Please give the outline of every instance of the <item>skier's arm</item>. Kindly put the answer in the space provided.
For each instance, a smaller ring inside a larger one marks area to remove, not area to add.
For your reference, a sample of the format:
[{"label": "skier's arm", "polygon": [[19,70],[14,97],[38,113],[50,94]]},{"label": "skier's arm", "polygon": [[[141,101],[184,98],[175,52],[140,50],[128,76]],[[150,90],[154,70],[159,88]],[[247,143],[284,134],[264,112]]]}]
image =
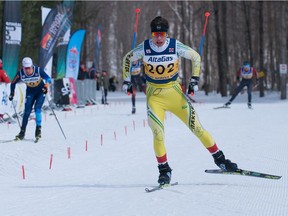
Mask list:
[{"label": "skier's arm", "polygon": [[15,86],[16,88],[16,83],[20,81],[20,74],[18,71],[17,73],[12,81],[10,85],[10,95],[13,95],[14,97]]},{"label": "skier's arm", "polygon": [[131,81],[131,72],[130,70],[131,66],[131,62],[141,59],[143,59],[144,53],[143,46],[144,48],[144,43],[141,43],[135,48],[126,54],[123,59],[122,69],[123,75],[123,80],[126,81]]},{"label": "skier's arm", "polygon": [[201,58],[199,54],[195,50],[188,46],[176,40],[176,45],[177,53],[178,55],[187,59],[191,60],[192,64],[192,68],[191,77],[198,77],[200,76]]},{"label": "skier's arm", "polygon": [[253,76],[254,76],[257,81],[259,77],[258,78],[258,73],[256,69],[253,67]]},{"label": "skier's arm", "polygon": [[241,68],[239,68],[236,74],[236,77],[237,81],[240,81]]},{"label": "skier's arm", "polygon": [[39,71],[40,69],[40,75],[45,82],[45,85],[47,83],[51,84],[51,80],[50,76],[48,76],[46,72],[42,69],[40,67]]}]

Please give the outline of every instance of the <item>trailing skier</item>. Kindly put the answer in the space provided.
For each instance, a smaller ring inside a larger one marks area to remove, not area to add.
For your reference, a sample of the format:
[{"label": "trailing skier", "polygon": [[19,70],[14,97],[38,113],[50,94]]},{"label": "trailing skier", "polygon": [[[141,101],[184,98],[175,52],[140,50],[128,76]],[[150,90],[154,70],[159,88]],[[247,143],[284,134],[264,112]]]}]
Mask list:
[{"label": "trailing skier", "polygon": [[146,86],[144,80],[143,81],[142,70],[143,66],[141,61],[134,61],[133,63],[132,61],[130,72],[131,70],[131,82],[133,86],[132,87],[132,98],[131,96],[132,104],[132,114],[135,114],[136,112],[136,95],[137,89],[138,89],[143,92],[146,93]]},{"label": "trailing skier", "polygon": [[240,81],[240,77],[241,77],[241,81],[237,88],[235,90],[232,96],[228,102],[223,106],[226,107],[230,106],[232,102],[237,96],[244,87],[247,86],[248,102],[247,104],[250,109],[252,108],[252,92],[253,78],[257,79],[256,80],[257,83],[258,81],[258,74],[255,68],[250,66],[250,64],[248,61],[244,61],[246,62],[243,62],[243,66],[237,71],[237,81]]},{"label": "trailing skier", "polygon": [[9,100],[12,101],[14,96],[16,84],[20,81],[24,82],[27,86],[26,91],[26,97],[25,106],[20,133],[16,136],[15,140],[22,140],[25,136],[26,128],[33,105],[34,105],[36,121],[35,137],[37,141],[41,136],[41,130],[42,116],[41,109],[45,100],[45,97],[48,91],[48,87],[51,82],[51,78],[45,73],[43,69],[34,65],[30,57],[25,57],[22,61],[22,69],[19,70],[14,78],[11,83]]}]

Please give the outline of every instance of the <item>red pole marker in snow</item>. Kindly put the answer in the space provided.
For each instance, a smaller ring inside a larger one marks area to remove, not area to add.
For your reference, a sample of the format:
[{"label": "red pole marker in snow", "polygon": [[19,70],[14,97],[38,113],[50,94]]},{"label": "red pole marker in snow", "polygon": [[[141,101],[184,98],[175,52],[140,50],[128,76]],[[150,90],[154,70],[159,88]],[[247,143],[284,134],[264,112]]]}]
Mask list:
[{"label": "red pole marker in snow", "polygon": [[24,165],[22,165],[22,177],[24,181],[25,179],[25,172]]},{"label": "red pole marker in snow", "polygon": [[54,154],[51,154],[50,159],[49,169],[53,168],[52,167],[53,155]]},{"label": "red pole marker in snow", "polygon": [[101,147],[103,144],[103,134],[101,134]]},{"label": "red pole marker in snow", "polygon": [[85,150],[86,152],[88,149],[88,141],[86,139]]},{"label": "red pole marker in snow", "polygon": [[67,148],[68,159],[70,159],[71,153],[70,147]]}]

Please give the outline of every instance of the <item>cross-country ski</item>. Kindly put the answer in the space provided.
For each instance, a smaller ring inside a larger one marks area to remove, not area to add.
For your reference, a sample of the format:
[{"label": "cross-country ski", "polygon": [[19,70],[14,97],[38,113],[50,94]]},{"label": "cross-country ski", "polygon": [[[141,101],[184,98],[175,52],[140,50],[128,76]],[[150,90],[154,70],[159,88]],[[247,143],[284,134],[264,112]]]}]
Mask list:
[{"label": "cross-country ski", "polygon": [[247,170],[239,169],[235,171],[226,171],[219,169],[209,169],[205,170],[206,173],[217,174],[223,174],[234,175],[238,175],[254,177],[262,178],[271,179],[277,180],[281,178],[282,176],[267,174],[259,172]]},{"label": "cross-country ski", "polygon": [[149,193],[152,192],[159,190],[160,190],[171,187],[179,184],[177,183],[179,182],[174,182],[174,183],[162,185],[159,185],[154,187],[148,188],[149,187],[145,188],[145,191]]}]

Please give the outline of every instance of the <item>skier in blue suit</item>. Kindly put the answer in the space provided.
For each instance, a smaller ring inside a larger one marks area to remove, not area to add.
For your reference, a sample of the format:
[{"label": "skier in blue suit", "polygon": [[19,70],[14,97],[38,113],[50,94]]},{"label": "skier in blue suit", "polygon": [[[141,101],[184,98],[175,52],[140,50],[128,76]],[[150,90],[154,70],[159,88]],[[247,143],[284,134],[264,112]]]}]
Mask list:
[{"label": "skier in blue suit", "polygon": [[45,73],[43,69],[34,65],[30,57],[25,57],[22,61],[23,68],[19,70],[11,83],[9,100],[12,101],[14,96],[16,83],[20,81],[24,82],[27,86],[26,91],[26,97],[24,113],[20,133],[16,136],[15,140],[20,140],[24,139],[29,117],[34,104],[36,119],[36,126],[35,135],[36,139],[41,138],[41,126],[42,118],[41,109],[44,102],[46,94],[48,90],[48,87],[51,82],[51,78]]}]

